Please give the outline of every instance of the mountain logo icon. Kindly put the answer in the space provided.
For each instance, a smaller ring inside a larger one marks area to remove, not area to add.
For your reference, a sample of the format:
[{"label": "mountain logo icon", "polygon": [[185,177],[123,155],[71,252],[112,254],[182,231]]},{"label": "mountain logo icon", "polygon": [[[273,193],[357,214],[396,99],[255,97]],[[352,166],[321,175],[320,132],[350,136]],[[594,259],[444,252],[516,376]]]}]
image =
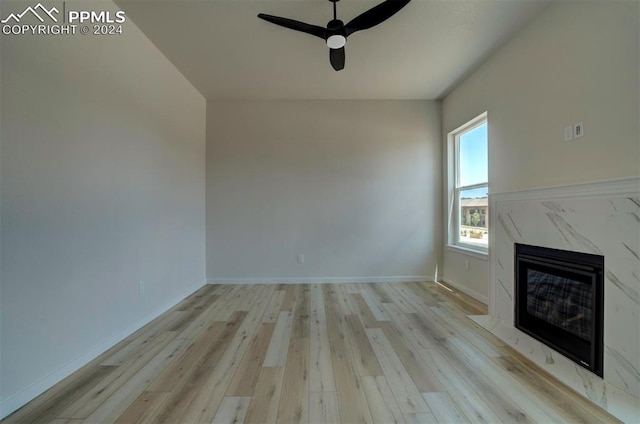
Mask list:
[{"label": "mountain logo icon", "polygon": [[54,22],[58,22],[56,17],[53,15],[59,13],[59,10],[55,7],[48,9],[39,2],[35,7],[28,6],[23,12],[16,14],[12,13],[6,18],[0,21],[0,23],[5,24],[12,20],[16,23],[19,23],[22,18],[29,13],[36,17],[40,22],[44,22],[43,16],[47,16]]}]

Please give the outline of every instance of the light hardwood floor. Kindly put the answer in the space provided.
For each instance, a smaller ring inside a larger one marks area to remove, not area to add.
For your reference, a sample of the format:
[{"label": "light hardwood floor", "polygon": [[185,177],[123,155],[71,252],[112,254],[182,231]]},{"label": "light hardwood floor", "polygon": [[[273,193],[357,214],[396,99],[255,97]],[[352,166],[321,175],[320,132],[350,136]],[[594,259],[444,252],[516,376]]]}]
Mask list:
[{"label": "light hardwood floor", "polygon": [[486,313],[485,306],[466,296],[435,283],[382,284],[278,285],[208,285],[4,420],[8,423],[244,423],[513,423],[579,423],[619,422],[582,398],[471,321],[466,315]]}]

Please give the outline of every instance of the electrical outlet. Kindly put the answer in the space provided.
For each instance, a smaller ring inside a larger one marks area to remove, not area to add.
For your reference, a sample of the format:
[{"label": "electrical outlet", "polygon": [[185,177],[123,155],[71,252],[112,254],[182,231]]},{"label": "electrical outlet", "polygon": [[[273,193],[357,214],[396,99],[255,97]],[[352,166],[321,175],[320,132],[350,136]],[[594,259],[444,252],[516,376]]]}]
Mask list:
[{"label": "electrical outlet", "polygon": [[139,293],[140,297],[141,296],[144,294],[145,290],[145,283],[144,281],[140,281],[138,285]]},{"label": "electrical outlet", "polygon": [[470,262],[469,260],[465,260],[465,268],[466,270],[470,270]]},{"label": "electrical outlet", "polygon": [[304,262],[304,255],[298,255],[297,258],[297,263],[299,264],[303,264]]}]

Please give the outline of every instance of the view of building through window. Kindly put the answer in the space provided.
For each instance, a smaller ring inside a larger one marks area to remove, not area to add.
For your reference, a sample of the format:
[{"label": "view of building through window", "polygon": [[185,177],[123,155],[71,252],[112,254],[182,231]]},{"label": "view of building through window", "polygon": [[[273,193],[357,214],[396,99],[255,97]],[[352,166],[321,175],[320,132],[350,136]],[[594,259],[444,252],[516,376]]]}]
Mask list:
[{"label": "view of building through window", "polygon": [[489,221],[488,186],[488,154],[487,123],[485,119],[481,124],[463,132],[456,136],[457,167],[456,192],[458,215],[458,239],[456,244],[461,244],[484,248],[488,248],[488,225]]}]

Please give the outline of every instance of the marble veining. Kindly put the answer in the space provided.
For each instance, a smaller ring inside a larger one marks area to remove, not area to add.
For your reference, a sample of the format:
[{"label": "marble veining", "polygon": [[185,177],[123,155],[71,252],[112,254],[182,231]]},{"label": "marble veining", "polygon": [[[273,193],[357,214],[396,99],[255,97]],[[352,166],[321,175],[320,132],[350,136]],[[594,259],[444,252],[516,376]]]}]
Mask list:
[{"label": "marble veining", "polygon": [[504,230],[511,241],[515,241],[517,239],[512,235],[511,231],[506,223],[503,218],[502,214],[498,214],[498,220],[500,224]]},{"label": "marble veining", "polygon": [[631,247],[625,243],[623,242],[624,247],[634,256],[639,260],[640,260],[640,257],[636,251]]},{"label": "marble veining", "polygon": [[507,215],[507,216],[512,225],[514,230],[515,230],[519,237],[519,239],[522,239],[523,237],[518,227],[514,221],[513,218],[509,212]]},{"label": "marble veining", "polygon": [[[632,194],[594,193],[593,186],[586,185],[584,197],[567,188],[568,196],[563,197],[554,192],[546,199],[543,190],[537,190],[534,197],[529,198],[526,191],[514,196],[491,195],[493,221],[491,254],[492,284],[489,310],[492,315],[486,317],[474,316],[474,320],[571,387],[625,422],[640,422],[640,308],[640,187],[636,180]],[[514,327],[514,242],[565,250],[603,255],[605,259],[604,378],[599,377]]]},{"label": "marble veining", "polygon": [[631,300],[640,305],[640,293],[635,289],[622,282],[612,271],[606,269],[605,274],[605,278],[620,289],[624,293],[628,296]]},{"label": "marble veining", "polygon": [[[607,346],[606,348],[607,354],[614,358],[617,364],[619,364],[624,371],[624,373],[618,373],[628,389],[633,384],[637,385],[640,384],[640,372],[636,366],[626,359],[615,349],[613,347]],[[625,381],[628,379],[635,381],[633,383]]]},{"label": "marble veining", "polygon": [[546,214],[557,229],[562,233],[566,240],[570,243],[569,237],[573,238],[577,242],[583,246],[591,253],[602,255],[602,251],[592,242],[587,238],[580,234],[567,222],[559,215],[554,213],[548,213]]}]

